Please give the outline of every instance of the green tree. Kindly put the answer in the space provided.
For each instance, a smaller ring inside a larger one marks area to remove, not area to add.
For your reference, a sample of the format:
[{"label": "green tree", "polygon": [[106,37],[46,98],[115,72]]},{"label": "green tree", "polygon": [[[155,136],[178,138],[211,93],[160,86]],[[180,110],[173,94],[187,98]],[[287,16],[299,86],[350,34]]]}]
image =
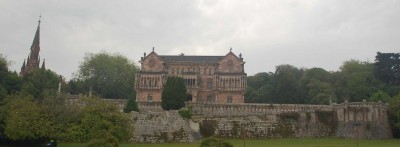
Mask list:
[{"label": "green tree", "polygon": [[307,83],[304,85],[308,85],[306,84],[310,82],[309,81],[313,79],[318,80],[322,82],[331,82],[333,78],[330,72],[327,71],[321,68],[313,68],[305,70],[305,72],[301,80],[302,80],[303,83]]},{"label": "green tree", "polygon": [[339,72],[335,74],[335,86],[336,95],[341,98],[349,98],[350,101],[361,101],[364,99],[368,99],[372,94],[372,92],[382,88],[382,83],[377,80],[373,74],[374,66],[372,63],[367,62],[363,62],[356,60],[345,61],[341,67]]},{"label": "green tree", "polygon": [[162,102],[162,108],[165,110],[177,110],[183,107],[184,107],[185,103],[186,91],[187,91],[184,83],[184,79],[179,77],[168,77],[166,83],[162,92],[162,98],[161,96]]},{"label": "green tree", "polygon": [[83,94],[88,95],[88,94],[90,90],[89,84],[85,81],[81,79],[71,79],[68,83],[68,84],[70,88],[70,89],[69,93],[74,94]]},{"label": "green tree", "polygon": [[8,72],[8,64],[9,64],[6,59],[1,53],[0,56],[0,85],[3,85],[4,83],[4,78],[7,76]]},{"label": "green tree", "polygon": [[35,140],[47,137],[46,134],[46,129],[50,126],[45,116],[42,112],[40,107],[34,100],[32,96],[22,94],[13,95],[9,96],[6,100],[6,104],[2,107],[2,111],[5,116],[4,133],[9,139],[16,140]]},{"label": "green tree", "polygon": [[380,100],[383,102],[389,102],[390,98],[391,99],[389,95],[385,92],[381,90],[378,91],[372,94],[370,98],[369,97],[369,101],[376,102],[378,102]]},{"label": "green tree", "polygon": [[1,54],[0,55],[0,101],[5,98],[6,95],[19,91],[21,87],[21,79],[16,72],[10,72],[8,68],[9,64],[9,63],[5,57]]},{"label": "green tree", "polygon": [[308,97],[310,101],[310,103],[315,104],[329,104],[329,100],[336,101],[336,97],[334,91],[334,90],[330,83],[322,82],[318,80],[314,79],[312,79],[307,86],[308,90],[309,89],[308,93]]},{"label": "green tree", "polygon": [[126,105],[123,109],[124,112],[126,113],[130,113],[132,111],[138,111],[138,107],[136,102],[135,99],[136,98],[131,97],[133,98],[129,98]]},{"label": "green tree", "polygon": [[310,69],[306,69],[300,81],[301,85],[301,89],[306,93],[305,102],[305,103],[324,104],[328,104],[329,100],[335,101],[336,100],[336,96],[334,92],[334,89],[332,85],[332,80],[333,78],[331,73],[321,68],[312,68]]},{"label": "green tree", "polygon": [[21,90],[22,82],[22,78],[18,76],[19,75],[15,72],[8,72],[7,76],[4,79],[4,86],[6,89],[9,95],[10,94],[15,93],[20,91]]},{"label": "green tree", "polygon": [[304,103],[304,92],[301,87],[300,83],[300,79],[302,76],[304,72],[304,70],[299,69],[291,65],[281,65],[276,67],[275,76],[275,92],[273,100],[273,102],[282,103]]},{"label": "green tree", "polygon": [[261,72],[263,73],[257,73],[257,74],[253,76],[249,76],[247,79],[248,86],[245,95],[245,102],[252,102],[261,103],[272,102],[272,98],[274,97],[275,84],[274,77],[274,73],[269,72],[271,73]]},{"label": "green tree", "polygon": [[106,133],[111,134],[111,136],[115,138],[120,141],[125,142],[131,137],[132,128],[130,124],[130,120],[127,114],[120,113],[117,106],[111,103],[104,101],[99,98],[93,97],[88,98],[84,98],[82,102],[83,107],[82,110],[81,118],[78,124],[71,126],[67,131],[66,140],[74,142],[86,142],[93,139],[100,137]]},{"label": "green tree", "polygon": [[393,85],[397,85],[400,84],[400,53],[384,53],[378,52],[375,58],[375,68],[374,72],[377,78],[386,83],[390,85],[395,84]]},{"label": "green tree", "polygon": [[7,91],[1,84],[0,87],[0,103],[7,95]]},{"label": "green tree", "polygon": [[400,90],[400,53],[384,53],[378,52],[376,56],[374,66],[375,64],[374,73],[375,77],[384,83],[385,83],[384,87],[382,90],[391,96],[396,96]]},{"label": "green tree", "polygon": [[397,138],[400,137],[400,92],[399,94],[391,99],[389,103],[389,109],[390,119],[389,119],[394,132],[393,132]]},{"label": "green tree", "polygon": [[65,99],[66,95],[60,94],[56,96],[46,96],[39,104],[41,108],[42,114],[44,115],[48,122],[49,126],[47,126],[45,133],[48,138],[58,140],[64,140],[65,136],[69,136],[66,133],[69,128],[75,125],[79,124],[82,115],[82,111],[78,105],[69,105],[65,104]]},{"label": "green tree", "polygon": [[104,98],[124,98],[126,99],[135,95],[134,88],[135,74],[137,70],[135,64],[124,56],[117,54],[111,54],[104,52],[95,54],[89,53],[84,57],[84,61],[80,64],[78,72],[74,80],[78,82],[82,82],[87,85],[80,87],[92,87],[94,93]]},{"label": "green tree", "polygon": [[62,83],[63,87],[65,87],[66,83],[62,80],[61,76],[52,71],[48,69],[47,70],[43,69],[36,69],[31,72],[26,74],[23,78],[22,91],[28,93],[32,95],[37,99],[43,99],[45,96],[50,95],[56,95],[59,85],[60,81]]}]

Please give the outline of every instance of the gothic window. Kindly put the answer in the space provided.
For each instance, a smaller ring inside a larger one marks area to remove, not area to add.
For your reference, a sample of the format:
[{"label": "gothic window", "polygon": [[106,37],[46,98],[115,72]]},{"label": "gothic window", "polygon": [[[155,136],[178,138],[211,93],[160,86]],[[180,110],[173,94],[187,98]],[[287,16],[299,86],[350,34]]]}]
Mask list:
[{"label": "gothic window", "polygon": [[153,82],[151,78],[149,81],[149,86],[152,86]]},{"label": "gothic window", "polygon": [[227,103],[232,103],[233,101],[233,97],[232,96],[228,96],[227,99]]},{"label": "gothic window", "polygon": [[212,89],[213,88],[213,84],[210,80],[208,83],[207,81],[207,87],[208,89]]},{"label": "gothic window", "polygon": [[211,68],[209,68],[208,75],[211,75]]},{"label": "gothic window", "polygon": [[147,102],[152,102],[153,98],[153,96],[152,95],[148,95],[147,100]]}]

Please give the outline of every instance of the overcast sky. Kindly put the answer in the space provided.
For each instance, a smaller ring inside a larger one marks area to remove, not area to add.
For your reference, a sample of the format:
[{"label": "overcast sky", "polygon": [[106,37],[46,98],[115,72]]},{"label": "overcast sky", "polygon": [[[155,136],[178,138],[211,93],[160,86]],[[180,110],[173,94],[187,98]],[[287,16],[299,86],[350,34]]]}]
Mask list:
[{"label": "overcast sky", "polygon": [[177,55],[181,53],[188,55],[224,55],[228,53],[231,46],[236,54],[242,53],[245,61],[245,71],[250,75],[260,72],[274,72],[277,65],[288,64],[303,68],[320,67],[330,71],[337,71],[344,61],[354,59],[373,62],[377,51],[386,52],[400,52],[400,0],[394,0],[250,0],[123,0],[6,0],[0,0],[0,53],[12,61],[11,69],[19,72],[24,59],[28,56],[36,28],[39,15],[42,15],[41,32],[41,48],[40,57],[46,59],[46,67],[69,79],[73,77],[72,73],[76,72],[86,53],[97,53],[103,50],[112,53],[119,53],[126,56],[131,60],[137,63],[144,52],[150,53],[153,46],[158,54],[167,55]]}]

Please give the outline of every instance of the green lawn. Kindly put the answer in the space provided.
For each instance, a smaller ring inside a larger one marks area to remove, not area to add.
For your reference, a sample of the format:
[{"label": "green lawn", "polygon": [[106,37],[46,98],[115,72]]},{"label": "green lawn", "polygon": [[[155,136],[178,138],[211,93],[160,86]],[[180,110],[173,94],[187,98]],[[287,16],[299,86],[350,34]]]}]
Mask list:
[{"label": "green lawn", "polygon": [[[246,147],[272,147],[276,146],[283,147],[353,147],[357,146],[357,141],[353,139],[328,138],[327,138],[288,138],[284,139],[280,139],[246,140]],[[358,146],[361,147],[400,147],[400,139],[387,139],[383,140],[360,140]],[[199,147],[199,141],[194,143],[170,144],[120,144],[120,147]],[[61,143],[58,147],[84,147],[86,144],[65,143]],[[243,140],[235,139],[229,139],[228,141],[232,143],[236,147],[242,147],[244,144]]]}]

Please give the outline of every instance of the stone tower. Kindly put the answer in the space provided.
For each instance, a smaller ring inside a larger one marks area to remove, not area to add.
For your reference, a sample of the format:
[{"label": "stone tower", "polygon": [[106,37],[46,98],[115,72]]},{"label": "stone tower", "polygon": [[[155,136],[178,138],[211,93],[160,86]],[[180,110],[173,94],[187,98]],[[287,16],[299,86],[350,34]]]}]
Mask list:
[{"label": "stone tower", "polygon": [[[39,53],[40,51],[40,24],[41,22],[39,18],[38,25],[34,38],[33,42],[30,49],[30,53],[27,58],[26,61],[25,59],[21,68],[20,76],[23,76],[28,73],[33,71],[35,69],[39,69],[40,59]],[[40,68],[45,69],[45,62],[43,59],[42,67]]]}]

